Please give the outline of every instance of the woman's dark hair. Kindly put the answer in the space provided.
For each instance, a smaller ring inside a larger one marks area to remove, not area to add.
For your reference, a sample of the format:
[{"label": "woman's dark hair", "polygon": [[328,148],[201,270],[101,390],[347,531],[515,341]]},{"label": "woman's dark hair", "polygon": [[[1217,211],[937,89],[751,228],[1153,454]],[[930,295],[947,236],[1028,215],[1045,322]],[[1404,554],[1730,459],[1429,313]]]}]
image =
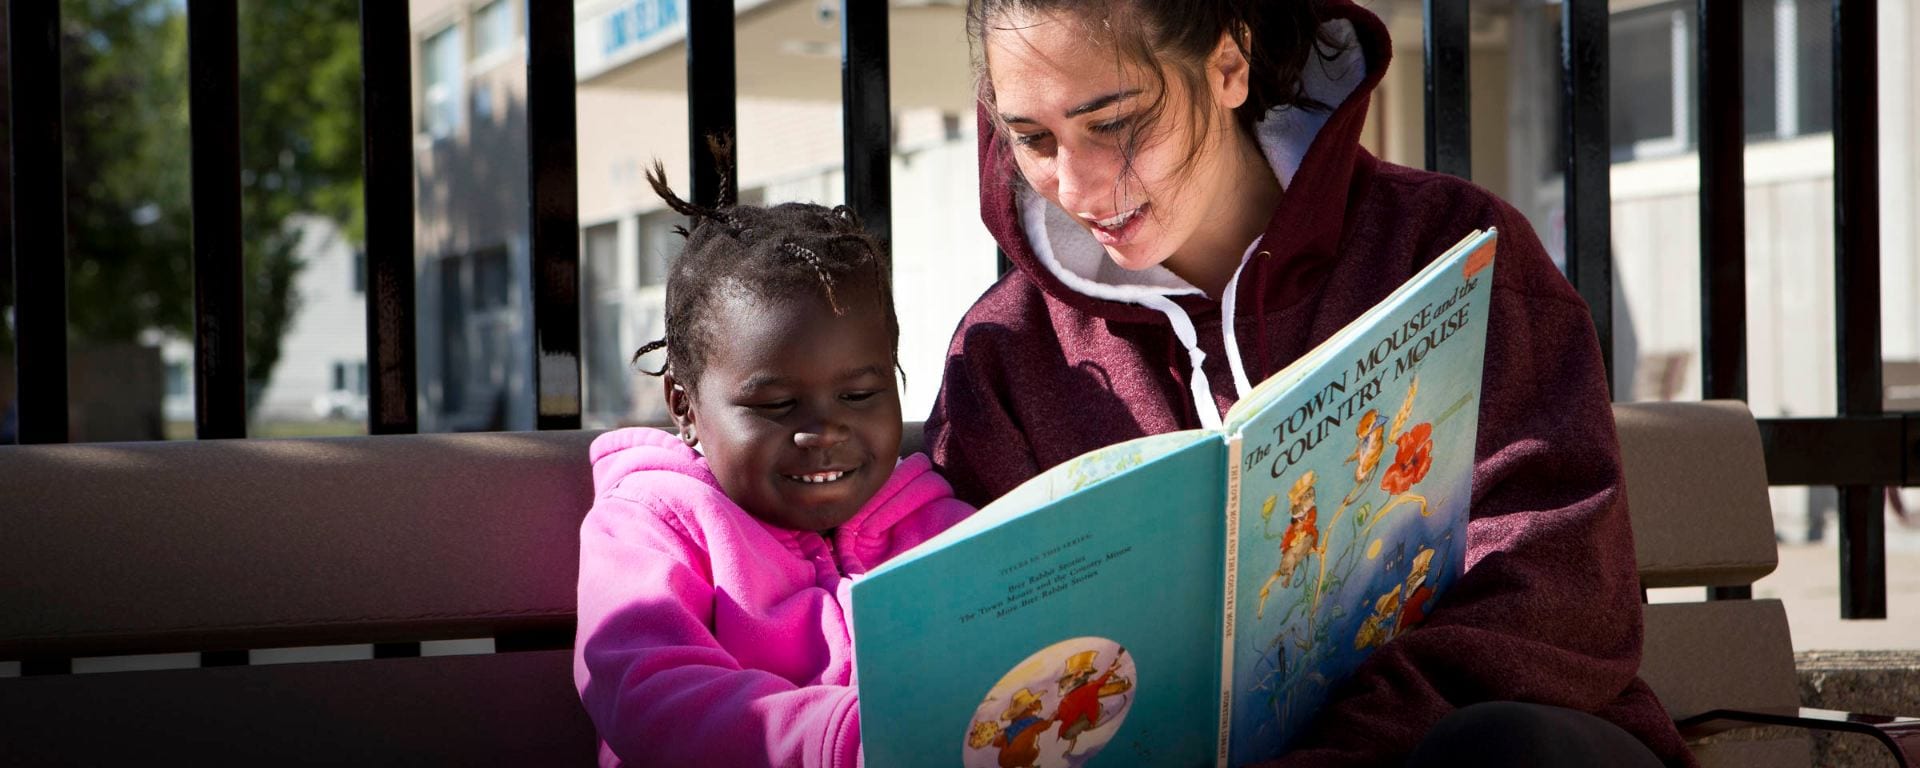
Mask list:
[{"label": "woman's dark hair", "polygon": [[1056,14],[1083,24],[1085,31],[1105,37],[1122,60],[1137,65],[1156,81],[1155,97],[1130,125],[1129,149],[1165,115],[1170,71],[1183,84],[1196,129],[1192,134],[1197,145],[1211,128],[1211,113],[1201,95],[1207,94],[1207,61],[1225,33],[1231,35],[1250,65],[1248,98],[1236,111],[1236,122],[1247,131],[1273,108],[1284,106],[1318,110],[1331,109],[1307,95],[1302,74],[1314,54],[1330,60],[1343,46],[1320,26],[1322,0],[968,0],[967,29],[973,45],[978,97],[990,106],[994,100],[987,68],[985,38],[1008,13]]},{"label": "woman's dark hair", "polygon": [[[664,168],[657,160],[647,174],[647,181],[671,209],[691,218],[691,228],[674,228],[687,242],[670,269],[666,287],[666,328],[665,337],[642,346],[633,357],[634,364],[646,354],[665,347],[667,359],[661,370],[644,372],[657,376],[671,371],[680,382],[692,387],[700,376],[714,334],[714,310],[725,294],[740,292],[759,298],[782,298],[806,291],[818,291],[836,314],[844,314],[849,289],[867,289],[884,317],[892,356],[897,360],[899,328],[892,297],[890,260],[883,243],[863,229],[856,215],[844,205],[832,207],[794,201],[770,206],[737,205],[726,199],[711,208],[682,200],[667,185]],[[730,168],[730,141],[711,137],[708,142],[722,169]]]}]

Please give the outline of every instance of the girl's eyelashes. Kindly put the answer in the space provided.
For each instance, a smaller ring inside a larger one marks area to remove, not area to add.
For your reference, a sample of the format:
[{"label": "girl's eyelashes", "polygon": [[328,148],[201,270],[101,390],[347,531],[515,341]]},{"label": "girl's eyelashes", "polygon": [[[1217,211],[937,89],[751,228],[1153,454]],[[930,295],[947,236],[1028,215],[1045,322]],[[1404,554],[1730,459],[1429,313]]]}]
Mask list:
[{"label": "girl's eyelashes", "polygon": [[854,403],[858,403],[867,401],[879,394],[878,391],[859,391],[842,395],[843,400]]},{"label": "girl's eyelashes", "polygon": [[781,400],[751,404],[747,407],[763,413],[774,414],[783,412],[791,408],[796,402],[792,399],[785,399]]}]

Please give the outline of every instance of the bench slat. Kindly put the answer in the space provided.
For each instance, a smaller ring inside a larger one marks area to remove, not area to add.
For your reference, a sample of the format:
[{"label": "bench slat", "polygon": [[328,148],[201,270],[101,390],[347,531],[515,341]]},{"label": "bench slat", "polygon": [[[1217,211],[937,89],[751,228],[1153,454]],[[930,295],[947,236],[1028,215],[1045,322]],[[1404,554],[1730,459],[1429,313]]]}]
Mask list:
[{"label": "bench slat", "polygon": [[519,632],[566,633],[575,612],[579,524],[592,502],[587,448],[596,431],[542,432],[0,447],[0,596],[0,660],[39,655],[78,656],[494,636]]},{"label": "bench slat", "polygon": [[1704,403],[1643,403],[1615,405],[1613,410],[1619,436],[1640,576],[1644,587],[1744,586],[1770,573],[1777,567],[1778,553],[1771,519],[1764,460],[1756,424],[1743,402],[1712,401]]},{"label": "bench slat", "polygon": [[571,651],[559,651],[33,677],[0,681],[0,765],[338,765],[587,766],[595,764],[596,736],[571,684]]}]

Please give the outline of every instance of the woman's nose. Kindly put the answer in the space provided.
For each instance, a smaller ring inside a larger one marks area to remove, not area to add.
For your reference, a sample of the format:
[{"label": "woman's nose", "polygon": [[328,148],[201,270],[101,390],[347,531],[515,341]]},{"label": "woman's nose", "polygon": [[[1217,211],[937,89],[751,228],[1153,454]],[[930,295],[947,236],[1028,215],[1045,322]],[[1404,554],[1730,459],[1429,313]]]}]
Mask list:
[{"label": "woman's nose", "polygon": [[1086,149],[1072,149],[1063,145],[1058,148],[1055,160],[1056,193],[1059,206],[1070,213],[1090,212],[1097,215],[1110,214],[1111,198],[1114,193],[1113,174],[1099,152]]}]

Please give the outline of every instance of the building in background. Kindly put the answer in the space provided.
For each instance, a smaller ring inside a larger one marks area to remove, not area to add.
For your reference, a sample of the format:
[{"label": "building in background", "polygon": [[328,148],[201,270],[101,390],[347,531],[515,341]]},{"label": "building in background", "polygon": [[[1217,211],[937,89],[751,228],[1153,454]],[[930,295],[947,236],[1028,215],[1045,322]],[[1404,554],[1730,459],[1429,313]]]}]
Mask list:
[{"label": "building in background", "polygon": [[[525,152],[524,0],[420,0],[412,4],[416,38],[420,359],[423,430],[532,426]],[[680,221],[655,200],[642,174],[657,159],[683,190],[688,162],[684,0],[581,0],[575,3],[585,424],[598,427],[658,419],[664,414],[657,381],[634,372],[630,352],[661,334],[662,282],[679,243],[669,230]],[[1745,0],[1749,398],[1759,416],[1835,413],[1830,24],[1824,0]],[[1610,36],[1616,387],[1623,399],[1697,398],[1700,385],[1696,126],[1692,0],[1613,0]],[[890,5],[892,104],[894,110],[893,233],[908,418],[924,416],[937,389],[946,344],[959,315],[995,276],[994,244],[979,223],[970,59],[959,0],[894,0]],[[739,187],[746,202],[842,201],[837,0],[736,0]],[[1556,258],[1563,238],[1557,1],[1473,0],[1469,51],[1473,179],[1523,210]],[[1920,33],[1920,14],[1900,0],[1879,0],[1882,209],[1891,212],[1914,208],[1920,69],[1905,42]],[[1396,65],[1376,92],[1364,142],[1375,155],[1410,166],[1424,162],[1422,2],[1380,0],[1369,5],[1393,31]],[[1914,216],[1882,216],[1884,350],[1892,371],[1920,358],[1920,285]],[[1783,538],[1807,537],[1823,501],[1805,489],[1774,489]]]},{"label": "building in background", "polygon": [[[524,0],[420,0],[411,4],[415,33],[419,364],[423,431],[531,427],[533,423],[526,158]],[[686,128],[685,0],[583,0],[575,4],[584,415],[588,427],[661,420],[666,413],[657,380],[638,374],[630,361],[634,349],[662,335],[666,268],[681,245],[671,229],[685,221],[659,203],[643,176],[656,159],[684,193],[691,150]],[[936,392],[948,339],[961,314],[996,275],[995,247],[978,220],[971,76],[961,3],[893,2],[890,19],[894,129],[892,242],[906,376],[903,404],[911,419],[924,417]],[[743,202],[813,201],[831,205],[844,201],[837,2],[810,0],[746,0],[736,3],[738,184]]]},{"label": "building in background", "polygon": [[[295,278],[293,318],[282,339],[281,354],[265,387],[249,393],[252,420],[256,425],[330,421],[338,424],[321,432],[363,432],[367,414],[367,380],[365,316],[365,252],[350,242],[337,223],[321,216],[299,215],[288,218],[284,225],[298,233],[295,256],[303,265]],[[166,369],[162,409],[172,437],[190,437],[194,420],[194,351],[191,339],[156,332],[148,334],[145,343],[159,348]]]}]

